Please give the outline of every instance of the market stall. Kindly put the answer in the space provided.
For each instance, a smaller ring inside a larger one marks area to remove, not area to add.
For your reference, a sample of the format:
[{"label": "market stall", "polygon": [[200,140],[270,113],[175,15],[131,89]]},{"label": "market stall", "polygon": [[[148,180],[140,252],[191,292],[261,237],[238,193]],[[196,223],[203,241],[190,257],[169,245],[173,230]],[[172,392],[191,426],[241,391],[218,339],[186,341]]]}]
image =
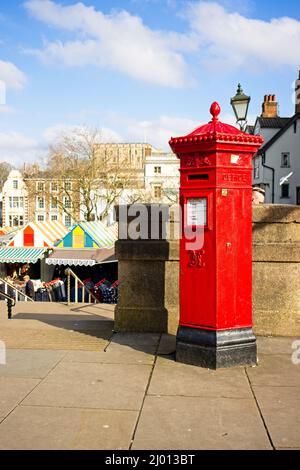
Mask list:
[{"label": "market stall", "polygon": [[68,229],[61,223],[57,221],[28,223],[25,227],[17,231],[13,239],[9,241],[7,246],[1,248],[0,253],[1,272],[0,275],[2,278],[8,276],[12,277],[12,273],[18,276],[22,265],[29,264],[28,275],[33,279],[41,279],[46,282],[52,278],[53,271],[45,262],[45,257],[49,249],[53,248],[58,241],[68,233]]},{"label": "market stall", "polygon": [[115,255],[114,244],[117,238],[113,231],[108,230],[101,222],[80,222],[59,242],[46,260],[46,264],[50,266],[55,266],[54,277],[63,277],[65,269],[68,267],[83,281],[88,279],[91,284],[96,285],[104,279],[113,284],[118,278],[118,264]]}]

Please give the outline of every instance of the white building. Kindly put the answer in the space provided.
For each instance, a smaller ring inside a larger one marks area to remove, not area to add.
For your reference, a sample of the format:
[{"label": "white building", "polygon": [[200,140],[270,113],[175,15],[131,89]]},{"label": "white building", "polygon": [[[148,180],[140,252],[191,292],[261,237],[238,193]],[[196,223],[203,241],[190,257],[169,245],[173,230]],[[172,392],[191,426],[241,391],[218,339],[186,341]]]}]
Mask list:
[{"label": "white building", "polygon": [[[152,154],[145,157],[144,168],[144,180],[139,188],[133,188],[124,189],[114,203],[110,206],[108,216],[101,220],[109,225],[114,222],[114,206],[118,205],[138,203],[152,203],[173,204],[178,202],[179,186],[180,182],[179,167],[180,165],[179,160],[174,153],[168,153],[152,148]],[[97,193],[93,198],[97,201],[97,208],[94,215],[96,217],[103,213],[106,207],[107,195],[105,189],[99,189]],[[84,218],[85,209],[82,205],[81,218]]]},{"label": "white building", "polygon": [[260,134],[265,138],[265,142],[254,158],[253,165],[254,169],[253,176],[253,185],[263,187],[266,192],[266,203],[287,204],[296,204],[300,205],[300,100],[298,95],[300,87],[296,87],[296,98],[295,115],[290,118],[279,118],[277,111],[277,105],[276,100],[271,100],[277,115],[270,117],[262,116],[257,119],[253,133]]},{"label": "white building", "polygon": [[3,186],[2,193],[2,225],[12,227],[25,226],[28,222],[28,192],[26,184],[21,173],[16,170],[12,170]]},{"label": "white building", "polygon": [[176,155],[172,153],[164,153],[157,150],[153,150],[152,155],[146,157],[145,166],[145,190],[149,195],[149,199],[154,202],[169,203],[173,203],[177,202],[180,182],[180,176],[179,172],[180,162]]}]

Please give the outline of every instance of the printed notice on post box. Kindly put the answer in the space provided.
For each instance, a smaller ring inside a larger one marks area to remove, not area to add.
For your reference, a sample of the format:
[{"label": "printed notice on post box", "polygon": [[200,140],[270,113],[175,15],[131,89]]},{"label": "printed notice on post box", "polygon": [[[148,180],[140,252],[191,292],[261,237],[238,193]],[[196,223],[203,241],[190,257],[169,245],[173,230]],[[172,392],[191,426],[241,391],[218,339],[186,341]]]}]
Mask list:
[{"label": "printed notice on post box", "polygon": [[190,226],[206,226],[207,224],[207,198],[192,198],[187,200],[187,225]]}]

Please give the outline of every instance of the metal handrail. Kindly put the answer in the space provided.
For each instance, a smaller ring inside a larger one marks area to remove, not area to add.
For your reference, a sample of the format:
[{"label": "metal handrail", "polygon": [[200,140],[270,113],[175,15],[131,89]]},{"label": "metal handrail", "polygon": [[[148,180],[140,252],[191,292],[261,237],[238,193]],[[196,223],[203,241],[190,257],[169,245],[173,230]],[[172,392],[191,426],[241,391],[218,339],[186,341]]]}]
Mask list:
[{"label": "metal handrail", "polygon": [[82,287],[82,299],[81,303],[85,303],[85,292],[87,292],[88,296],[88,303],[92,303],[91,300],[93,299],[94,303],[99,303],[99,301],[96,297],[86,286],[70,268],[69,267],[66,271],[67,277],[67,301],[69,305],[71,302],[71,275],[75,280],[75,292],[75,303],[78,303],[78,282]]},{"label": "metal handrail", "polygon": [[16,302],[14,298],[1,291],[0,292],[0,296],[4,297],[7,302],[8,314],[8,319],[11,319],[12,317],[12,309],[16,304]]},{"label": "metal handrail", "polygon": [[7,293],[8,287],[14,290],[17,295],[16,296],[15,301],[18,302],[18,295],[23,296],[26,302],[27,301],[34,302],[34,300],[21,291],[16,288],[16,286],[15,286],[8,281],[4,280],[5,279],[0,278],[0,284],[1,282],[4,284],[5,288],[5,294],[8,295],[8,291]]}]

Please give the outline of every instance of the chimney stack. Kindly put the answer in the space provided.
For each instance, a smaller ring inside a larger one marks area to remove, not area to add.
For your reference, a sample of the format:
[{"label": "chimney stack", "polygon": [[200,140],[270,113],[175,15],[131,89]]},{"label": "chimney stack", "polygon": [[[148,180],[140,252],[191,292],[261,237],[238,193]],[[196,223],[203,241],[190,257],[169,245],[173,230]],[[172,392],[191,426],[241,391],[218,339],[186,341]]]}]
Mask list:
[{"label": "chimney stack", "polygon": [[[278,104],[276,100],[276,96],[274,95],[265,95],[264,98],[264,102],[262,106],[262,112],[261,117],[266,118],[274,118],[278,117]],[[300,88],[300,80],[299,82],[299,90]]]},{"label": "chimney stack", "polygon": [[296,81],[295,92],[295,113],[300,113],[300,69],[299,72],[299,77]]}]

